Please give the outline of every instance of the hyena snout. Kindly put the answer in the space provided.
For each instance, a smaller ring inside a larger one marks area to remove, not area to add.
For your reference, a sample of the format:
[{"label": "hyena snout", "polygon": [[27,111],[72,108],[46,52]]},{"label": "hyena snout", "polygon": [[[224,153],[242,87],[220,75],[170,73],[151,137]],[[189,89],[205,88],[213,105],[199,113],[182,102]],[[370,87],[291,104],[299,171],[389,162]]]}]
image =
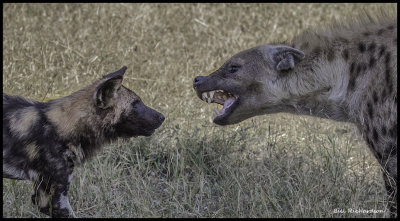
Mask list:
[{"label": "hyena snout", "polygon": [[199,76],[195,77],[195,78],[193,82],[193,86],[195,89],[204,82],[204,81],[206,77],[204,76]]},{"label": "hyena snout", "polygon": [[209,91],[211,91],[213,86],[215,82],[207,76],[198,76],[194,78],[193,83],[193,87],[196,92],[197,96],[201,99],[202,99],[202,92]]}]

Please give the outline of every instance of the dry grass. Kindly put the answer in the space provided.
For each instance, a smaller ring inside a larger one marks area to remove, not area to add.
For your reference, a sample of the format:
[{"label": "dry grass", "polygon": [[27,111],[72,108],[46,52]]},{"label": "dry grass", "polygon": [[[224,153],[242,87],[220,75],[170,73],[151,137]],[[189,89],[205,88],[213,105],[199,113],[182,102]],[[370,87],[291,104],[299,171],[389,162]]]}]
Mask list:
[{"label": "dry grass", "polygon": [[[288,39],[309,27],[323,26],[335,19],[353,19],[363,10],[373,14],[378,12],[380,7],[387,9],[394,8],[396,4],[3,4],[3,92],[43,100],[63,96],[81,88],[104,74],[114,71],[125,65],[129,67],[123,84],[138,93],[146,104],[164,113],[167,119],[161,128],[150,138],[140,138],[116,142],[106,147],[103,152],[75,171],[70,192],[70,202],[78,217],[384,217],[385,213],[334,213],[334,209],[365,209],[386,210],[385,191],[379,166],[353,125],[314,118],[281,114],[252,118],[234,126],[220,127],[210,122],[213,111],[211,105],[206,105],[196,97],[192,87],[192,80],[196,75],[205,74],[216,68],[232,55],[242,50],[269,42]],[[27,181],[14,181],[3,179],[3,217],[44,217],[31,203],[32,185]]]}]

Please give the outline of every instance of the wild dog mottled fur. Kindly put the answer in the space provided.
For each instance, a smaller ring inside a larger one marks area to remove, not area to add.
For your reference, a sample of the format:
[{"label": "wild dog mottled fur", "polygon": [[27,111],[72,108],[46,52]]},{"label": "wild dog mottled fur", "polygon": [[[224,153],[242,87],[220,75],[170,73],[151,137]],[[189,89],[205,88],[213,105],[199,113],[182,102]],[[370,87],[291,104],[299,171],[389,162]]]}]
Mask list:
[{"label": "wild dog mottled fur", "polygon": [[307,31],[287,43],[263,45],[243,51],[233,56],[220,68],[208,76],[199,76],[195,78],[193,86],[201,99],[221,104],[225,106],[215,118],[214,122],[221,125],[234,124],[253,116],[281,112],[310,115],[340,121],[352,122],[358,127],[367,144],[381,165],[390,204],[391,216],[396,216],[397,182],[397,20],[390,16],[385,15],[377,19],[369,17],[361,21],[345,25],[337,25],[317,31]]},{"label": "wild dog mottled fur", "polygon": [[[105,76],[91,85],[68,96],[45,103],[33,101],[20,97],[3,94],[3,178],[30,180],[34,182],[34,193],[31,201],[39,206],[40,211],[54,217],[60,217],[75,216],[69,202],[67,194],[74,166],[82,163],[90,157],[105,144],[120,137],[128,138],[141,135],[149,136],[163,123],[164,115],[144,105],[139,97],[132,91],[121,85],[126,66],[122,69]],[[48,199],[51,194],[51,203]],[[50,203],[53,210],[50,212]]]}]

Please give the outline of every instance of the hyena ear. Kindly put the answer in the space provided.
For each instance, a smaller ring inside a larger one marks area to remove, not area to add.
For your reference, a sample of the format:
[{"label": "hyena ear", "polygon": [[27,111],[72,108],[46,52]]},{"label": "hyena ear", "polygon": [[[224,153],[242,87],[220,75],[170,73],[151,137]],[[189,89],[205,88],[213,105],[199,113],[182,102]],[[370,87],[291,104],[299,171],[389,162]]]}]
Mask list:
[{"label": "hyena ear", "polygon": [[122,84],[123,76],[127,68],[126,65],[119,70],[110,74],[103,76],[103,80],[96,88],[94,95],[94,99],[96,106],[100,108],[105,109],[113,105],[114,102],[117,96],[117,92],[121,86]]},{"label": "hyena ear", "polygon": [[297,63],[299,63],[305,56],[304,52],[286,45],[264,45],[260,47],[260,49],[262,53],[268,60],[268,61],[272,62],[273,67],[278,71],[293,69]]}]

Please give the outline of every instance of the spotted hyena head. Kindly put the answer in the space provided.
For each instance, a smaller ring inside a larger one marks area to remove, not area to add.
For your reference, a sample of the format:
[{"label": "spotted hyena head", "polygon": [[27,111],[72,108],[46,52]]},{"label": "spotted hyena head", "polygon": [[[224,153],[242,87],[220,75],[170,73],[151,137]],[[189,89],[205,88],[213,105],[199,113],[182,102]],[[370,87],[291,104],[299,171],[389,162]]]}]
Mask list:
[{"label": "spotted hyena head", "polygon": [[138,136],[149,136],[161,125],[165,118],[162,114],[145,105],[137,94],[122,85],[123,76],[126,70],[126,67],[123,68],[113,73],[104,76],[96,85],[95,91],[93,95],[94,104],[96,113],[98,113],[105,118],[103,118],[104,124],[112,123],[112,128],[118,137],[124,137],[126,138]]},{"label": "spotted hyena head", "polygon": [[209,103],[216,103],[224,106],[218,112],[214,119],[214,123],[221,125],[235,124],[253,116],[270,113],[274,113],[280,111],[283,102],[290,97],[290,93],[285,90],[286,83],[282,80],[288,72],[292,70],[304,57],[303,52],[285,45],[264,45],[240,52],[232,57],[222,65],[219,69],[207,76],[197,76],[194,80],[193,86],[199,98]]}]

